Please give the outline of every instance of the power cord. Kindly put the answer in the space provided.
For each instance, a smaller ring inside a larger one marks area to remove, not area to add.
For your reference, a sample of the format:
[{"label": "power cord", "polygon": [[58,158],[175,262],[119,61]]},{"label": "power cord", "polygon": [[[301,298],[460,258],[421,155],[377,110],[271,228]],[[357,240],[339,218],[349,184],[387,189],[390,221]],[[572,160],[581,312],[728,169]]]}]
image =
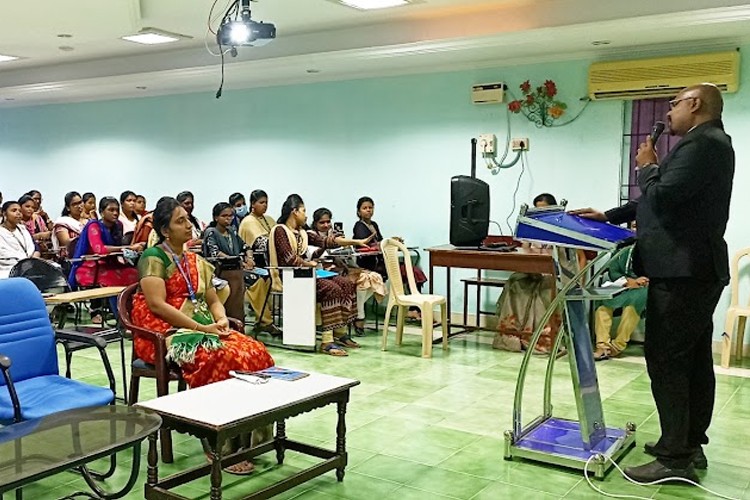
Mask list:
[{"label": "power cord", "polygon": [[492,220],[489,220],[489,222],[496,225],[497,226],[501,236],[502,234],[503,236],[503,229],[501,225],[497,222]]},{"label": "power cord", "polygon": [[510,224],[510,220],[513,215],[516,211],[516,201],[518,192],[520,187],[520,183],[525,171],[526,167],[526,156],[522,151],[518,153],[521,160],[521,171],[519,175],[517,180],[515,189],[513,193],[512,204],[511,210],[506,218],[505,222],[509,229],[511,235],[513,235],[513,229]]},{"label": "power cord", "polygon": [[672,482],[677,481],[686,483],[697,487],[716,497],[728,500],[739,500],[739,499],[721,494],[711,490],[695,482],[685,478],[679,477],[671,477],[649,482],[639,482],[634,480],[627,476],[617,463],[609,456],[599,454],[593,455],[585,462],[583,471],[584,476],[589,486],[598,493],[611,498],[622,498],[642,500],[650,500],[651,497],[644,497],[633,495],[608,493],[593,484],[589,476],[589,466],[593,459],[601,460],[603,458],[612,463],[612,464],[626,480],[633,484],[641,486],[649,486],[662,484],[668,482]]}]

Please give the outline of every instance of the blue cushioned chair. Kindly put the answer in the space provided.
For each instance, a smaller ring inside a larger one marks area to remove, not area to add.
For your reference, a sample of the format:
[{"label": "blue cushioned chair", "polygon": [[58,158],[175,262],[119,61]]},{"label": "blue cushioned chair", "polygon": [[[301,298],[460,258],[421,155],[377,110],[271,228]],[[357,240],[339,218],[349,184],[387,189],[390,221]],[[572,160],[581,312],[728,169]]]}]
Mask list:
[{"label": "blue cushioned chair", "polygon": [[[0,380],[0,424],[4,425],[41,417],[65,410],[111,404],[114,399],[114,377],[105,351],[106,343],[101,339],[76,332],[60,331],[56,333],[53,329],[41,294],[31,281],[23,278],[9,278],[0,281],[0,367],[4,376]],[[109,388],[94,386],[60,376],[56,348],[56,339],[61,339],[91,344],[99,349],[110,384]]]}]

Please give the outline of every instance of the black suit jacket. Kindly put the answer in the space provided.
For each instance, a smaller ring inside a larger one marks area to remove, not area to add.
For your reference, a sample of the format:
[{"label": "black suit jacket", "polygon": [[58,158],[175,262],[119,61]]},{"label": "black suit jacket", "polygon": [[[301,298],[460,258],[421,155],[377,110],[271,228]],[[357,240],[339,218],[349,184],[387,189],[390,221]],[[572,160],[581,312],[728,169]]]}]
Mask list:
[{"label": "black suit jacket", "polygon": [[725,133],[720,119],[701,124],[689,131],[659,165],[644,166],[638,173],[638,183],[642,193],[639,199],[605,213],[613,225],[636,220],[638,237],[634,259],[635,271],[650,278],[670,278],[689,277],[706,280],[717,280],[728,284],[729,278],[727,246],[723,238],[728,220],[735,159],[730,137]]}]

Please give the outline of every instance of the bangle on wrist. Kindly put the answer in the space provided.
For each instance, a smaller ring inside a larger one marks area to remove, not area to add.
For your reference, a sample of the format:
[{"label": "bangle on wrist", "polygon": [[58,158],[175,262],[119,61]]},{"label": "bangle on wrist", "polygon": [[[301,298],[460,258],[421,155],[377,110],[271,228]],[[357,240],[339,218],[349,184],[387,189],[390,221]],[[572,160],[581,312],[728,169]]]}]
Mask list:
[{"label": "bangle on wrist", "polygon": [[200,332],[200,322],[199,324],[196,320],[195,325],[195,331]]}]

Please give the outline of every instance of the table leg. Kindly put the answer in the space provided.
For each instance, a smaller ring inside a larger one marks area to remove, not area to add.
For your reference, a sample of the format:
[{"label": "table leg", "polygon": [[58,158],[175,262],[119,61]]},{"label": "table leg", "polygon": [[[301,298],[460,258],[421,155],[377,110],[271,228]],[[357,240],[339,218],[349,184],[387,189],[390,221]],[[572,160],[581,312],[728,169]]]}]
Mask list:
[{"label": "table leg", "polygon": [[451,323],[451,268],[446,266],[446,276],[447,280],[446,287],[447,292],[446,297],[447,319],[448,334],[450,333]]},{"label": "table leg", "polygon": [[149,444],[148,451],[147,484],[154,486],[158,481],[158,460],[157,441],[158,431],[149,434],[148,438]]},{"label": "table leg", "polygon": [[434,268],[432,263],[432,259],[430,259],[429,272],[429,293],[433,295],[433,293],[434,285],[433,287],[434,279]]},{"label": "table leg", "polygon": [[343,481],[345,473],[346,459],[346,429],[345,418],[347,402],[345,401],[339,401],[337,404],[337,409],[338,419],[336,431],[337,435],[336,442],[336,454],[344,457],[344,464],[336,469],[336,477],[339,482]]},{"label": "table leg", "polygon": [[212,459],[212,463],[210,479],[211,485],[210,496],[210,500],[221,500],[222,496],[221,484],[222,482],[222,456],[223,442],[218,440],[217,441],[209,440],[210,455]]},{"label": "table leg", "polygon": [[277,462],[279,465],[283,464],[285,453],[285,442],[286,438],[285,425],[285,420],[280,420],[276,422],[276,432],[275,443],[274,443],[276,451]]}]

